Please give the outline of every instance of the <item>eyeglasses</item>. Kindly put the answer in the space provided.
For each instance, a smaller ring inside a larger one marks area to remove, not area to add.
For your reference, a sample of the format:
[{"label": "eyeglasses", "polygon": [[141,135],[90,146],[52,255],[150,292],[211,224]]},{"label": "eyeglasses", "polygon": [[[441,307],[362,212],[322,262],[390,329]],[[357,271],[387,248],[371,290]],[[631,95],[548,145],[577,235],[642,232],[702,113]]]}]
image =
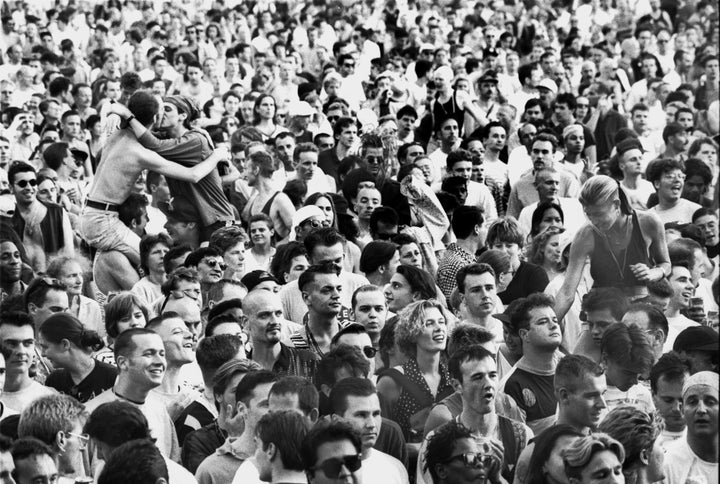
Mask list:
[{"label": "eyeglasses", "polygon": [[383,157],[379,156],[368,156],[364,158],[368,163],[373,164],[381,164],[383,161]]},{"label": "eyeglasses", "polygon": [[335,123],[339,118],[340,120],[340,116],[327,116],[327,120],[331,123]]},{"label": "eyeglasses", "polygon": [[72,432],[67,432],[67,435],[78,438],[80,444],[79,447],[80,450],[85,450],[87,449],[90,438],[91,437],[87,434],[79,434]]},{"label": "eyeglasses", "polygon": [[343,67],[349,68],[353,68],[355,67],[355,63],[345,63],[344,62]]},{"label": "eyeglasses", "polygon": [[457,455],[445,461],[446,464],[455,460],[462,460],[463,464],[467,467],[475,468],[484,467],[489,467],[492,462],[492,456],[486,454],[480,453],[474,453],[470,452]]},{"label": "eyeglasses", "polygon": [[317,229],[323,227],[327,227],[330,225],[329,221],[325,220],[321,221],[315,220],[310,220],[303,222],[303,224],[307,224],[311,226],[312,228]]},{"label": "eyeglasses", "polygon": [[684,181],[686,179],[686,175],[681,173],[667,173],[662,175],[662,179],[667,180],[673,181],[674,180]]},{"label": "eyeglasses", "polygon": [[338,458],[331,458],[324,461],[319,465],[312,468],[312,470],[321,470],[329,479],[337,479],[343,467],[347,468],[347,470],[353,473],[359,470],[362,464],[360,457],[360,455],[349,455]]},{"label": "eyeglasses", "polygon": [[227,267],[227,263],[226,265],[225,263],[215,259],[210,259],[212,260],[202,260],[201,262],[205,263],[207,265],[212,268],[219,267],[219,269],[224,271]]},{"label": "eyeglasses", "polygon": [[31,179],[29,180],[22,180],[14,183],[19,187],[24,189],[28,184],[33,187],[37,186],[37,179]]},{"label": "eyeglasses", "polygon": [[365,346],[362,348],[363,354],[364,354],[366,358],[374,358],[377,353],[378,350],[371,346]]}]

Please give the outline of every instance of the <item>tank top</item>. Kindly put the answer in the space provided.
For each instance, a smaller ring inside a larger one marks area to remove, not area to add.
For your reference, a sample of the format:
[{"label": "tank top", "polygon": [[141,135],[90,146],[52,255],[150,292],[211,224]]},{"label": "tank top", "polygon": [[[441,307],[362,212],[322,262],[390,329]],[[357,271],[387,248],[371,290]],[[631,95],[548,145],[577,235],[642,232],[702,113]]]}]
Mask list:
[{"label": "tank top", "polygon": [[639,282],[632,273],[630,266],[635,264],[642,263],[650,267],[654,265],[648,252],[636,212],[632,212],[632,230],[630,240],[626,248],[616,256],[612,252],[605,238],[600,236],[597,232],[593,230],[594,244],[594,249],[591,259],[590,273],[594,281],[593,287],[615,287],[624,288],[638,286],[646,286],[646,283]]},{"label": "tank top", "polygon": [[456,120],[458,124],[459,133],[462,134],[464,120],[465,110],[459,107],[456,101],[456,94],[453,89],[453,94],[447,102],[443,103],[439,102],[439,97],[436,97],[432,107],[432,111],[434,124],[433,128],[435,129],[440,121],[448,118],[452,118]]},{"label": "tank top", "polygon": [[270,212],[272,204],[274,200],[280,192],[276,192],[266,203],[261,210],[261,212],[269,216],[270,216]]}]

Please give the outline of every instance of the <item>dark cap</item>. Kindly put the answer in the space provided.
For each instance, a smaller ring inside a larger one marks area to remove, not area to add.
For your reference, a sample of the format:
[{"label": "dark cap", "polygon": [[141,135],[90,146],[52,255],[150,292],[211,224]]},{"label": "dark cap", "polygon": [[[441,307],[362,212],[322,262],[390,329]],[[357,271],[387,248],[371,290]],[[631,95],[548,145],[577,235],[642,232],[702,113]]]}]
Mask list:
[{"label": "dark cap", "polygon": [[487,70],[477,81],[478,85],[485,83],[489,83],[498,84],[498,79],[497,74],[496,72],[492,70]]},{"label": "dark cap", "polygon": [[70,148],[69,150],[76,159],[82,162],[83,162],[88,159],[89,154],[85,151],[81,149],[75,148]]},{"label": "dark cap", "polygon": [[634,149],[638,149],[642,152],[645,152],[639,139],[635,138],[629,138],[624,140],[617,144],[616,149],[617,147],[617,153],[618,157],[622,156],[625,153],[629,151]]},{"label": "dark cap", "polygon": [[505,309],[503,313],[493,314],[492,316],[497,319],[506,324],[512,327],[514,326],[512,320],[513,315],[516,311],[519,305],[523,302],[525,298],[519,298],[512,301]]},{"label": "dark cap", "polygon": [[182,222],[197,222],[199,219],[196,209],[185,197],[172,197],[169,202],[159,202],[158,207],[167,218]]},{"label": "dark cap", "polygon": [[675,340],[673,347],[673,351],[709,351],[718,352],[719,337],[718,332],[708,326],[692,326],[680,332]]},{"label": "dark cap", "polygon": [[390,261],[397,250],[397,246],[392,243],[384,241],[372,241],[366,245],[362,252],[360,260],[360,270],[365,273],[371,273],[377,270],[382,265]]},{"label": "dark cap", "polygon": [[263,270],[256,270],[248,273],[242,277],[241,282],[249,290],[247,291],[252,291],[256,287],[263,282],[271,281],[276,283],[280,285],[279,281],[272,275],[268,272]]}]

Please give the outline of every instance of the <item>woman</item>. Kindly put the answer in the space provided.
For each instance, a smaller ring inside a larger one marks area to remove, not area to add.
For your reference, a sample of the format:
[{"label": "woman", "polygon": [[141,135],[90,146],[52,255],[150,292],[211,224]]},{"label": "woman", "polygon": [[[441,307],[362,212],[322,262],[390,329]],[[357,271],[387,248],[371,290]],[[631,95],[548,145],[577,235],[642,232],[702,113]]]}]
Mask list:
[{"label": "woman", "polygon": [[546,429],[531,441],[534,445],[528,466],[526,478],[523,482],[527,484],[569,484],[564,468],[562,452],[573,442],[584,435],[567,424],[559,424]]},{"label": "woman", "polygon": [[[320,193],[314,193],[305,199],[304,206],[314,205],[318,207],[323,211],[330,226],[338,230],[338,223],[337,210],[333,199],[330,194]],[[345,257],[343,262],[344,266],[344,270],[358,273],[361,250],[353,241],[345,240],[344,251]]]},{"label": "woman", "polygon": [[263,142],[271,139],[281,132],[286,131],[285,129],[275,124],[275,118],[277,111],[275,100],[272,95],[267,94],[263,94],[255,100],[253,111],[253,126],[263,135]]},{"label": "woman", "polygon": [[273,275],[282,285],[298,279],[300,275],[310,266],[307,257],[307,253],[303,244],[296,241],[292,241],[281,245],[276,248],[275,256],[273,258],[270,265],[270,271]]},{"label": "woman", "polygon": [[618,440],[625,450],[626,457],[623,463],[623,473],[627,484],[648,484],[665,480],[665,476],[663,471],[664,451],[660,442],[660,438],[662,431],[662,420],[656,414],[650,414],[631,406],[622,406],[614,409],[601,421],[598,430]]},{"label": "woman", "polygon": [[400,264],[418,268],[419,269],[424,269],[424,264],[423,255],[416,239],[410,235],[401,233],[393,236],[391,241],[398,246],[398,250],[400,259]]},{"label": "woman", "polygon": [[494,221],[489,228],[486,240],[488,248],[504,251],[511,258],[511,272],[514,277],[509,281],[506,290],[498,293],[503,304],[507,305],[514,300],[536,292],[542,292],[548,284],[548,277],[544,270],[534,264],[521,260],[522,249],[525,238],[516,220],[511,217],[502,217]]},{"label": "woman", "polygon": [[61,393],[72,396],[83,404],[113,386],[118,373],[116,368],[110,364],[98,361],[92,357],[92,353],[101,349],[105,344],[96,331],[86,329],[78,319],[69,313],[56,313],[43,322],[39,330],[39,345],[42,356],[50,360],[57,369],[47,377],[45,385],[56,390]]},{"label": "woman", "polygon": [[626,455],[622,445],[606,434],[596,433],[573,441],[562,453],[565,470],[569,484],[624,484],[625,480],[622,470],[622,464]]},{"label": "woman", "polygon": [[273,246],[274,227],[271,218],[264,213],[260,213],[251,217],[249,224],[250,240],[252,245],[244,251],[245,274],[257,270],[269,271],[271,262],[277,250]]},{"label": "woman", "polygon": [[130,328],[144,328],[150,318],[150,310],[143,300],[135,294],[126,291],[110,297],[108,302],[105,307],[105,328],[107,336],[108,344],[105,348],[95,353],[93,357],[99,361],[113,365],[115,365],[115,361],[113,351],[113,342],[119,334]]},{"label": "woman", "polygon": [[415,267],[400,265],[391,279],[384,292],[388,306],[388,310],[397,314],[404,308],[415,301],[437,298],[437,290],[435,281],[429,273],[421,269]]},{"label": "woman", "polygon": [[81,321],[87,329],[97,332],[104,338],[105,332],[102,322],[103,320],[102,311],[98,303],[94,300],[82,294],[84,286],[84,275],[87,271],[82,267],[90,265],[85,260],[81,265],[81,258],[77,256],[70,257],[64,256],[53,259],[48,266],[47,271],[49,277],[57,279],[65,285],[68,296],[69,302],[70,313]]},{"label": "woman", "polygon": [[563,318],[571,305],[582,274],[586,259],[590,257],[590,272],[594,282],[593,287],[617,287],[626,291],[629,295],[640,296],[647,294],[647,284],[665,278],[670,272],[670,264],[663,225],[656,216],[647,212],[636,212],[632,210],[625,195],[618,182],[605,175],[596,175],[585,182],[579,197],[590,222],[578,231],[571,246],[569,263],[564,283],[556,298],[555,311],[559,320]]},{"label": "woman", "polygon": [[422,442],[424,424],[431,406],[454,392],[447,366],[441,362],[441,355],[447,345],[447,311],[435,298],[414,302],[403,309],[399,316],[395,332],[395,339],[400,349],[408,356],[408,360],[401,366],[386,370],[379,376],[377,388],[392,410],[391,419],[400,425],[407,442],[412,443]]},{"label": "woman", "polygon": [[532,215],[531,224],[531,229],[529,238],[531,239],[549,227],[564,227],[564,213],[560,205],[554,202],[549,201],[545,201],[538,204]]},{"label": "woman", "polygon": [[226,267],[223,277],[229,279],[240,281],[246,272],[245,265],[245,245],[247,238],[245,231],[241,227],[233,225],[234,226],[224,227],[214,232],[210,240],[210,245],[218,248],[222,254]]},{"label": "woman", "polygon": [[173,245],[172,240],[166,233],[161,233],[157,235],[149,235],[142,238],[140,244],[140,253],[141,267],[145,276],[141,279],[132,287],[131,291],[141,297],[147,305],[151,305],[162,297],[161,286],[166,281],[166,275],[164,263],[164,256]]},{"label": "woman", "polygon": [[528,252],[528,257],[529,261],[541,267],[545,270],[549,281],[553,280],[563,272],[562,261],[562,248],[564,229],[552,226],[547,228],[534,237]]}]

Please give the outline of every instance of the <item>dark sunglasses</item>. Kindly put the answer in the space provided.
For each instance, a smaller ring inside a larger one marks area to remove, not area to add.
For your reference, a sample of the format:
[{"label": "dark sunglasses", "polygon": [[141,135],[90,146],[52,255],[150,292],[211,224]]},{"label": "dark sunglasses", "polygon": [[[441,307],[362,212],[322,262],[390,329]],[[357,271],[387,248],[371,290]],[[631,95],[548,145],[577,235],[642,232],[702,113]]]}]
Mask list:
[{"label": "dark sunglasses", "polygon": [[361,462],[360,455],[348,455],[340,458],[331,458],[324,461],[319,465],[312,468],[314,470],[321,470],[329,479],[337,479],[343,467],[347,468],[352,474],[360,469],[362,463]]},{"label": "dark sunglasses", "polygon": [[377,353],[378,350],[371,346],[363,346],[362,350],[364,354],[367,358],[374,358]]},{"label": "dark sunglasses", "polygon": [[355,63],[344,63],[343,66],[347,68],[353,68],[355,67]]},{"label": "dark sunglasses", "polygon": [[19,187],[21,188],[25,188],[28,184],[33,187],[37,186],[38,182],[37,183],[37,179],[33,179],[29,180],[22,180],[14,183]]},{"label": "dark sunglasses", "polygon": [[227,267],[227,266],[228,265],[223,262],[216,260],[212,259],[214,260],[203,260],[202,262],[212,268],[219,267],[219,269],[224,271]]},{"label": "dark sunglasses", "polygon": [[331,123],[333,123],[337,121],[337,120],[341,118],[338,116],[327,116],[327,120]]},{"label": "dark sunglasses", "polygon": [[308,221],[303,222],[303,224],[307,224],[311,226],[314,229],[316,229],[329,226],[329,222],[327,221],[310,220]]},{"label": "dark sunglasses", "polygon": [[457,460],[462,460],[465,467],[473,468],[488,467],[492,464],[492,456],[482,453],[474,453],[470,452],[457,455],[444,462],[447,463]]},{"label": "dark sunglasses", "polygon": [[380,164],[383,162],[383,157],[379,156],[367,156],[365,159],[368,163],[375,164],[375,163]]}]

